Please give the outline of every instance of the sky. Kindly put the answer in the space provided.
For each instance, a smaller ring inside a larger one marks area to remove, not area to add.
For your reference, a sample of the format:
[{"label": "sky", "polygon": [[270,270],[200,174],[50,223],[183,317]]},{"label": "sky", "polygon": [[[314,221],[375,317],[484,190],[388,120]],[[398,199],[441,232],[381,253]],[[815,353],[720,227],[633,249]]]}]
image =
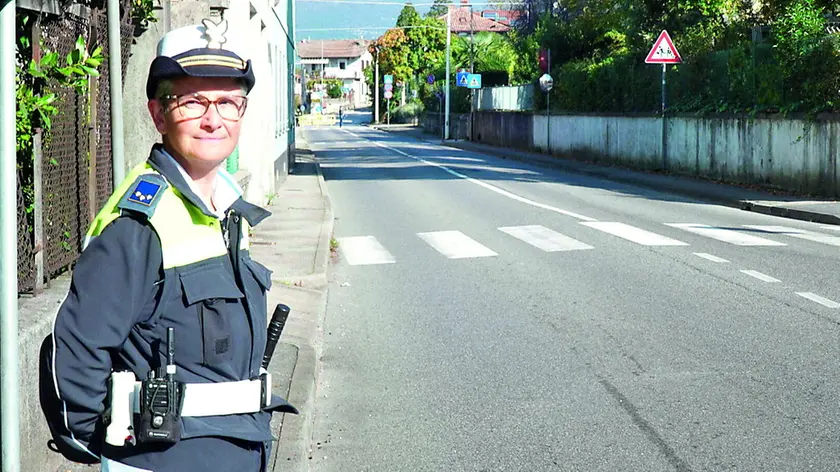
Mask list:
[{"label": "sky", "polygon": [[[336,0],[332,1],[316,0],[296,0],[296,37],[298,41],[306,39],[375,39],[395,24],[398,16],[405,3],[405,0]],[[432,0],[416,0],[414,4],[422,17],[430,8]],[[479,0],[472,3],[477,7],[484,7],[488,3]],[[354,1],[367,1],[380,4],[369,4],[347,3]],[[453,0],[454,4],[460,0]]]}]

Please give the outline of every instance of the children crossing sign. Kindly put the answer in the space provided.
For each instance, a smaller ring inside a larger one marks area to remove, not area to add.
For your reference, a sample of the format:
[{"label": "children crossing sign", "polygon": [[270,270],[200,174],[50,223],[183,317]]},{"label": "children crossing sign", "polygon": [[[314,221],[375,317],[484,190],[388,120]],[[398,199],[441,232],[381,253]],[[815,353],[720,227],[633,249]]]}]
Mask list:
[{"label": "children crossing sign", "polygon": [[654,44],[644,61],[649,64],[662,64],[662,75],[661,112],[663,116],[663,123],[665,122],[664,117],[666,110],[666,73],[668,64],[680,64],[682,60],[667,31],[663,30]]},{"label": "children crossing sign", "polygon": [[468,74],[467,79],[467,87],[471,89],[481,89],[481,74]]},{"label": "children crossing sign", "polygon": [[667,31],[663,30],[644,61],[650,64],[677,64],[683,62]]}]

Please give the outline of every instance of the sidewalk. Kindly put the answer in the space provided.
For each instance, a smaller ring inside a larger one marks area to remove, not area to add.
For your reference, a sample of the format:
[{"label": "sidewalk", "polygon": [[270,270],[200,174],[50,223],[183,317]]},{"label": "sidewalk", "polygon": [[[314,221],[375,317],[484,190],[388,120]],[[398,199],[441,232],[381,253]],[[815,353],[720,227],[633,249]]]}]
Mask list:
[{"label": "sidewalk", "polygon": [[[269,368],[273,382],[272,391],[286,398],[300,411],[299,415],[274,414],[272,420],[272,433],[278,440],[274,441],[268,471],[307,470],[316,381],[321,321],[326,310],[327,270],[333,226],[333,212],[318,164],[299,133],[297,140],[296,166],[277,190],[275,198],[265,207],[273,214],[254,228],[251,240],[251,256],[272,271],[272,287],[268,295],[268,315],[272,314],[277,303],[289,305],[291,311]],[[55,472],[98,472],[100,465],[88,466],[65,462]]]},{"label": "sidewalk", "polygon": [[276,192],[276,196],[267,208],[273,214],[255,228],[251,243],[251,256],[272,270],[272,286],[268,298],[270,314],[277,303],[284,303],[292,309],[271,365],[275,391],[287,398],[300,411],[300,415],[273,415],[272,429],[279,440],[274,443],[269,471],[307,470],[310,445],[313,406],[317,376],[317,360],[320,349],[321,329],[327,301],[327,267],[330,256],[330,242],[333,230],[333,212],[320,168],[302,136],[298,133],[296,163],[290,174]]},{"label": "sidewalk", "polygon": [[[465,141],[448,141],[443,145],[467,151],[489,154],[508,159],[512,159],[599,177],[614,181],[667,191],[714,203],[760,213],[807,221],[829,224],[840,225],[840,201],[826,198],[812,198],[795,195],[790,192],[774,192],[712,181],[693,177],[642,171],[572,160],[549,155],[512,149]],[[420,127],[400,125],[369,125],[373,128],[441,145],[439,136],[425,133]]]}]

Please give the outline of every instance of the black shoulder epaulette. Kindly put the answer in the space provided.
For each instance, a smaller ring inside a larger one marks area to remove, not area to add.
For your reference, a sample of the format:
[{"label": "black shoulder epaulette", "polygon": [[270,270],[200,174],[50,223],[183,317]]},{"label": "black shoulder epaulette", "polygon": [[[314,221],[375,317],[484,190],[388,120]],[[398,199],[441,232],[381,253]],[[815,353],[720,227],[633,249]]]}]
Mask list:
[{"label": "black shoulder epaulette", "polygon": [[168,183],[161,175],[153,173],[139,175],[116,206],[121,209],[134,211],[144,214],[147,218],[151,218],[160,199],[164,192],[168,187]]}]

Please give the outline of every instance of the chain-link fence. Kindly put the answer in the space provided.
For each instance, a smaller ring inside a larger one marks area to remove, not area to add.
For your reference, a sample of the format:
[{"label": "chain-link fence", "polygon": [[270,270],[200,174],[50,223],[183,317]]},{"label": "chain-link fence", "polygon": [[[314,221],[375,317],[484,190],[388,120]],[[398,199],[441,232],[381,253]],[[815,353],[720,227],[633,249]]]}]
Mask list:
[{"label": "chain-link fence", "polygon": [[[18,190],[19,219],[18,240],[18,286],[21,293],[33,292],[37,284],[34,254],[43,250],[43,271],[45,278],[50,279],[66,270],[79,257],[88,223],[112,193],[112,161],[110,135],[110,90],[107,61],[99,69],[100,77],[92,79],[89,94],[80,95],[73,88],[51,84],[51,91],[57,95],[58,114],[52,119],[52,127],[43,140],[41,180],[32,184],[41,186],[43,226],[43,245],[39,248],[34,247],[34,214],[26,212],[25,192]],[[60,18],[43,17],[37,25],[44,47],[64,57],[74,49],[77,37],[82,36],[91,49],[101,45],[105,58],[109,55],[107,35],[107,15],[104,9],[92,9],[87,17],[66,14]],[[124,79],[133,36],[134,28],[126,14],[122,27],[122,62]],[[18,181],[31,180],[19,176]]]}]

